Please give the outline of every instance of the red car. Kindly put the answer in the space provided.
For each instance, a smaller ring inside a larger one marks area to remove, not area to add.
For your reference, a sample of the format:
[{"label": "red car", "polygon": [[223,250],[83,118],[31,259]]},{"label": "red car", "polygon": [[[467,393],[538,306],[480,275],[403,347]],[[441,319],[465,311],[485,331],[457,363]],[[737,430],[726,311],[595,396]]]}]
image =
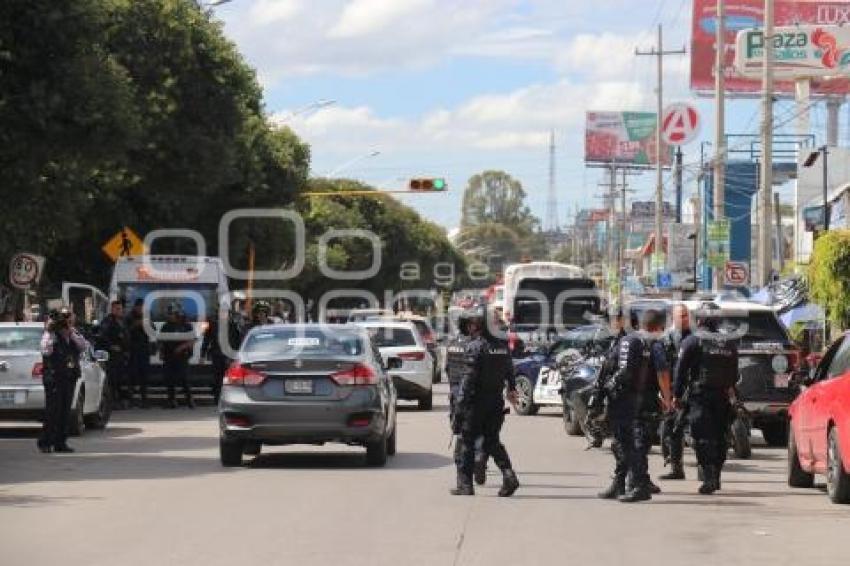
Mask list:
[{"label": "red car", "polygon": [[791,422],[788,447],[788,482],[791,487],[812,487],[815,473],[827,477],[827,493],[834,503],[850,503],[850,332],[830,346],[814,373],[806,382],[807,387],[795,400],[789,410]]}]

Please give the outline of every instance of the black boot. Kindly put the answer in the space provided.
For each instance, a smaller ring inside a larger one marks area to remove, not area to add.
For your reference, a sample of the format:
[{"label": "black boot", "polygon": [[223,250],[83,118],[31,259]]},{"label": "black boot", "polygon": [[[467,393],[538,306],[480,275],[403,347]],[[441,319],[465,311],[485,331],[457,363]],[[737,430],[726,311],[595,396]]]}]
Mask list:
[{"label": "black boot", "polygon": [[714,468],[715,474],[714,483],[715,481],[715,487],[717,491],[721,491],[721,482],[722,464],[721,466],[717,466]]},{"label": "black boot", "polygon": [[662,491],[660,487],[656,484],[650,480],[647,480],[647,484],[646,487],[651,494],[660,494]]},{"label": "black boot", "polygon": [[477,485],[484,485],[486,482],[486,470],[487,468],[485,459],[476,459],[474,464],[473,475],[474,480]]},{"label": "black boot", "polygon": [[618,501],[626,503],[631,503],[651,500],[652,496],[650,489],[647,485],[642,485],[634,487],[624,494],[618,497]]},{"label": "black boot", "polygon": [[472,483],[471,478],[465,476],[461,474],[457,474],[457,487],[450,490],[451,495],[460,496],[470,496],[474,495],[474,491]]},{"label": "black boot", "polygon": [[503,482],[498,494],[499,497],[509,497],[513,495],[520,485],[517,477],[515,473],[512,469],[503,470]]},{"label": "black boot", "polygon": [[686,479],[682,462],[671,462],[671,471],[658,477],[663,480],[684,480]]},{"label": "black boot", "polygon": [[697,493],[704,495],[709,495],[714,493],[718,488],[716,482],[716,473],[714,467],[710,466],[704,466],[703,473],[703,482],[699,488]]},{"label": "black boot", "polygon": [[612,482],[608,488],[598,494],[599,499],[616,499],[625,493],[625,478],[616,476],[612,480]]}]

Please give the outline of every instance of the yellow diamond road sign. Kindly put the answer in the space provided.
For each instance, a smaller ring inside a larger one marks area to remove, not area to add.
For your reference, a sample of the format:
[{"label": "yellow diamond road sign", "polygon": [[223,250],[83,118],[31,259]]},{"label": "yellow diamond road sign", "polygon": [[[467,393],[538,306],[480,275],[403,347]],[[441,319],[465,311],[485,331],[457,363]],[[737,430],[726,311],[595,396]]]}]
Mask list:
[{"label": "yellow diamond road sign", "polygon": [[143,255],[145,250],[142,240],[130,227],[125,227],[117,233],[102,246],[103,251],[113,262],[117,261],[119,257]]}]

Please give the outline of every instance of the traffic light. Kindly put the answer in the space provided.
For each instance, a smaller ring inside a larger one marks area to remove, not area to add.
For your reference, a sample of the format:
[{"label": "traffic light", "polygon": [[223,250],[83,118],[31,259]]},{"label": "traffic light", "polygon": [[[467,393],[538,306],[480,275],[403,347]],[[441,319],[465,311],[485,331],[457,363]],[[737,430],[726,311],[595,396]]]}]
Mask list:
[{"label": "traffic light", "polygon": [[410,180],[409,185],[409,190],[419,192],[441,192],[447,190],[447,184],[444,178],[415,178]]}]

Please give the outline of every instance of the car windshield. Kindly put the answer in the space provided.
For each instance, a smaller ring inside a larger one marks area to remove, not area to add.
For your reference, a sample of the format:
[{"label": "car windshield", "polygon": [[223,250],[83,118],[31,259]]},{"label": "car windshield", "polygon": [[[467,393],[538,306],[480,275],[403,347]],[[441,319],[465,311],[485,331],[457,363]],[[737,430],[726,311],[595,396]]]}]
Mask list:
[{"label": "car windshield", "polygon": [[363,337],[355,332],[333,329],[307,329],[294,327],[277,329],[267,328],[250,334],[243,345],[242,352],[251,356],[268,355],[277,357],[300,356],[339,357],[354,357],[361,356],[365,350]]},{"label": "car windshield", "polygon": [[42,328],[29,328],[11,327],[9,328],[0,328],[0,350],[5,351],[13,350],[36,351],[40,351],[40,342],[43,332]]},{"label": "car windshield", "polygon": [[391,347],[417,346],[418,345],[412,331],[410,329],[394,327],[370,327],[369,333],[376,346],[380,348]]},{"label": "car windshield", "polygon": [[163,322],[167,320],[167,314],[170,307],[176,307],[184,313],[188,321],[195,322],[200,319],[199,314],[203,313],[207,319],[213,318],[218,304],[218,298],[215,284],[199,285],[148,283],[125,283],[118,286],[119,297],[124,300],[126,305],[133,305],[136,300],[145,299],[152,293],[158,293],[151,302],[150,309],[150,317],[153,322]]}]

